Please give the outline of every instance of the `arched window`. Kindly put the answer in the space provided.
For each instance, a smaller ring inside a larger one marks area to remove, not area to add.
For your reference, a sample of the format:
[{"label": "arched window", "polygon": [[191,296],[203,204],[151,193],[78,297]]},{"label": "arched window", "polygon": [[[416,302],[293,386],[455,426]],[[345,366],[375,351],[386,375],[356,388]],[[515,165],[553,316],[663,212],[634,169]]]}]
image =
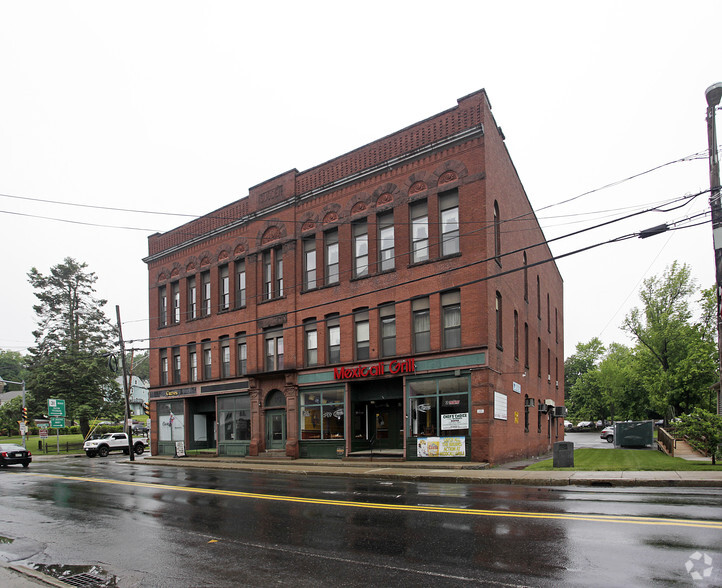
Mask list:
[{"label": "arched window", "polygon": [[284,394],[280,390],[276,389],[268,393],[266,397],[265,406],[266,408],[275,407],[285,407],[286,403]]}]

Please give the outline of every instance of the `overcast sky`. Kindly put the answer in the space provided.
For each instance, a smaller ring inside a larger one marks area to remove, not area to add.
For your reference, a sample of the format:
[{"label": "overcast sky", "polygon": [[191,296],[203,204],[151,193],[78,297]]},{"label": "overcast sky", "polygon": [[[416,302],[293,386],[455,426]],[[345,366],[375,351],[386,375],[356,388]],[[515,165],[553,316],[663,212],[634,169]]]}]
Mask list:
[{"label": "overcast sky", "polygon": [[[82,1],[0,2],[0,243],[3,269],[0,291],[0,348],[24,351],[33,341],[35,297],[26,276],[32,266],[44,273],[70,255],[98,274],[97,293],[108,300],[107,313],[115,323],[115,305],[121,307],[124,335],[140,348],[148,334],[147,235],[180,225],[189,218],[169,214],[202,215],[248,194],[248,188],[292,168],[302,171],[453,106],[464,95],[485,87],[511,156],[548,239],[666,203],[709,189],[704,90],[722,79],[722,1],[526,2],[441,1],[291,2]],[[675,260],[689,264],[701,287],[714,284],[714,259],[709,218],[707,193],[673,211],[648,213],[551,244],[557,255],[666,222],[688,227],[643,240],[632,238],[558,261],[565,284],[565,357],[593,337],[630,344],[619,328],[628,310],[637,304],[642,279],[661,273]],[[130,213],[94,209],[88,205],[164,213]],[[616,183],[649,170],[637,179]]]}]

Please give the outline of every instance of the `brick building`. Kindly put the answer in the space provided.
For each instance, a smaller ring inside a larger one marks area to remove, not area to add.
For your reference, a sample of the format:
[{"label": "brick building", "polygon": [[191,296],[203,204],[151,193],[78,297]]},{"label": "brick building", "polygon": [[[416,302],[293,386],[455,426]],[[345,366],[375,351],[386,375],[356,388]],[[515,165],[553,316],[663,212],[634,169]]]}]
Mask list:
[{"label": "brick building", "polygon": [[291,170],[251,188],[248,196],[168,232],[150,236],[148,254],[151,358],[152,453],[172,454],[180,440],[187,450],[203,449],[229,456],[282,454],[296,458],[338,458],[370,455],[401,456],[408,460],[434,458],[496,463],[545,452],[563,436],[563,282],[496,124],[485,90],[460,98],[455,107],[306,171]]}]

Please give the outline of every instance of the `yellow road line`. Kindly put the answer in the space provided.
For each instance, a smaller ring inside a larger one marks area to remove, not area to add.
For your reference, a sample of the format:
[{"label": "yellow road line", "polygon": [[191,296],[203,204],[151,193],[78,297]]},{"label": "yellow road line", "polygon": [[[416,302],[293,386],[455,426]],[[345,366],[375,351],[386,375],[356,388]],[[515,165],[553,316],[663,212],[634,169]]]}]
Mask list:
[{"label": "yellow road line", "polygon": [[378,503],[371,503],[315,498],[274,495],[227,490],[197,488],[150,483],[75,476],[68,476],[28,472],[16,474],[74,481],[145,488],[149,489],[261,500],[368,509],[452,514],[477,516],[576,521],[671,526],[716,529],[722,530],[722,521],[712,521],[615,515],[607,515],[506,511],[458,508],[440,506],[398,505]]}]

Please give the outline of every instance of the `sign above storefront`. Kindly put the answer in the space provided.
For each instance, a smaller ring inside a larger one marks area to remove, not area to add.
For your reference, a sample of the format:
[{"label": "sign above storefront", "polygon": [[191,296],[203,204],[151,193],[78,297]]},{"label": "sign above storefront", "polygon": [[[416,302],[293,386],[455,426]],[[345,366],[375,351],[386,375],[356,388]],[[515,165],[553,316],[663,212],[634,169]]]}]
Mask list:
[{"label": "sign above storefront", "polygon": [[375,377],[383,376],[388,374],[395,375],[410,373],[415,373],[415,359],[411,358],[401,360],[395,360],[388,363],[380,362],[378,364],[349,367],[334,368],[334,379],[338,380]]}]

